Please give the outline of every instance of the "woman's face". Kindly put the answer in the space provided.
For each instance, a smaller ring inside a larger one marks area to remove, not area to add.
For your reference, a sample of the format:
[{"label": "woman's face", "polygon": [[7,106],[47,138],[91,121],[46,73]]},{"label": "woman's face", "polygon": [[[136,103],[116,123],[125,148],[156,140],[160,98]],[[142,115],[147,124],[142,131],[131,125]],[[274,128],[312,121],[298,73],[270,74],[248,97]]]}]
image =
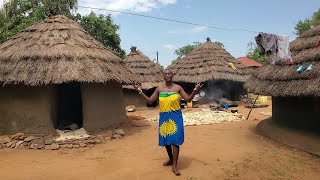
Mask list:
[{"label": "woman's face", "polygon": [[173,75],[172,71],[168,70],[165,70],[163,73],[164,79],[166,81],[172,81]]}]

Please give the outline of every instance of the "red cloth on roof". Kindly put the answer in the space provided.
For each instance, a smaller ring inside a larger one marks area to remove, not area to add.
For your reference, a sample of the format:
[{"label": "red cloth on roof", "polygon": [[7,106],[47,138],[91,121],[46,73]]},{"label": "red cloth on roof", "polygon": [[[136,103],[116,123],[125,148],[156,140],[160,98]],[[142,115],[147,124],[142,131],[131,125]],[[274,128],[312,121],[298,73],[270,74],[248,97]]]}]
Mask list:
[{"label": "red cloth on roof", "polygon": [[258,62],[247,57],[241,57],[236,60],[238,61],[242,64],[247,67],[258,67],[262,66],[262,64]]}]

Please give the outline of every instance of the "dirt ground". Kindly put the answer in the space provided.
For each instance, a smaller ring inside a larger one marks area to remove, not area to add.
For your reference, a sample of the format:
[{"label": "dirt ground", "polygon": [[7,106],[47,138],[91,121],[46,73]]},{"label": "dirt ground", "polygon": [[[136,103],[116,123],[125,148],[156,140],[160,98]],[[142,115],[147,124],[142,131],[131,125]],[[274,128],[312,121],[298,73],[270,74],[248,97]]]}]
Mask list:
[{"label": "dirt ground", "polygon": [[[97,145],[90,149],[64,149],[56,151],[38,150],[8,149],[0,150],[0,179],[106,179],[163,180],[177,179],[194,180],[233,179],[243,179],[247,180],[254,179],[320,179],[320,158],[316,157],[265,138],[255,133],[255,127],[258,122],[268,117],[258,113],[261,112],[271,112],[271,106],[267,108],[254,109],[249,120],[245,120],[237,122],[185,127],[185,142],[181,148],[180,157],[178,166],[182,175],[178,177],[171,172],[169,167],[163,167],[162,163],[167,159],[165,149],[157,146],[158,135],[157,130],[157,124],[143,127],[130,127],[128,123],[124,124],[126,135],[123,139],[112,141]],[[158,114],[157,109],[142,109],[130,114],[141,115],[152,118]],[[247,115],[248,109],[240,107],[238,112]]]}]

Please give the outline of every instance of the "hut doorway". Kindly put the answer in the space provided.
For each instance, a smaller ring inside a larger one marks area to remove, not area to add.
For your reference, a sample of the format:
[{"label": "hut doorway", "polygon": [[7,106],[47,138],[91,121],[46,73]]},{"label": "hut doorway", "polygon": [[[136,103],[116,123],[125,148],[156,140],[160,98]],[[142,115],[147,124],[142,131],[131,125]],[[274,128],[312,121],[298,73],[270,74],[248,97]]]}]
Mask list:
[{"label": "hut doorway", "polygon": [[57,128],[60,130],[73,130],[81,128],[83,126],[82,109],[81,90],[80,83],[72,82],[70,83],[65,83],[58,85],[58,105]]}]

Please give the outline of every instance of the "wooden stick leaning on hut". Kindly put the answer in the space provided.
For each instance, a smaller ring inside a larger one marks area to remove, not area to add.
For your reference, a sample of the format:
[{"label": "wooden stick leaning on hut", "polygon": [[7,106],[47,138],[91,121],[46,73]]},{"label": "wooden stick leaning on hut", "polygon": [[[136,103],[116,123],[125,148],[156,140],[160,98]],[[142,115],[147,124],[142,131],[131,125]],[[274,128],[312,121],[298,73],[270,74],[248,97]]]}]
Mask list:
[{"label": "wooden stick leaning on hut", "polygon": [[254,106],[259,96],[258,94],[257,96],[251,107],[251,108],[247,117],[246,119],[247,121],[249,117]]}]

